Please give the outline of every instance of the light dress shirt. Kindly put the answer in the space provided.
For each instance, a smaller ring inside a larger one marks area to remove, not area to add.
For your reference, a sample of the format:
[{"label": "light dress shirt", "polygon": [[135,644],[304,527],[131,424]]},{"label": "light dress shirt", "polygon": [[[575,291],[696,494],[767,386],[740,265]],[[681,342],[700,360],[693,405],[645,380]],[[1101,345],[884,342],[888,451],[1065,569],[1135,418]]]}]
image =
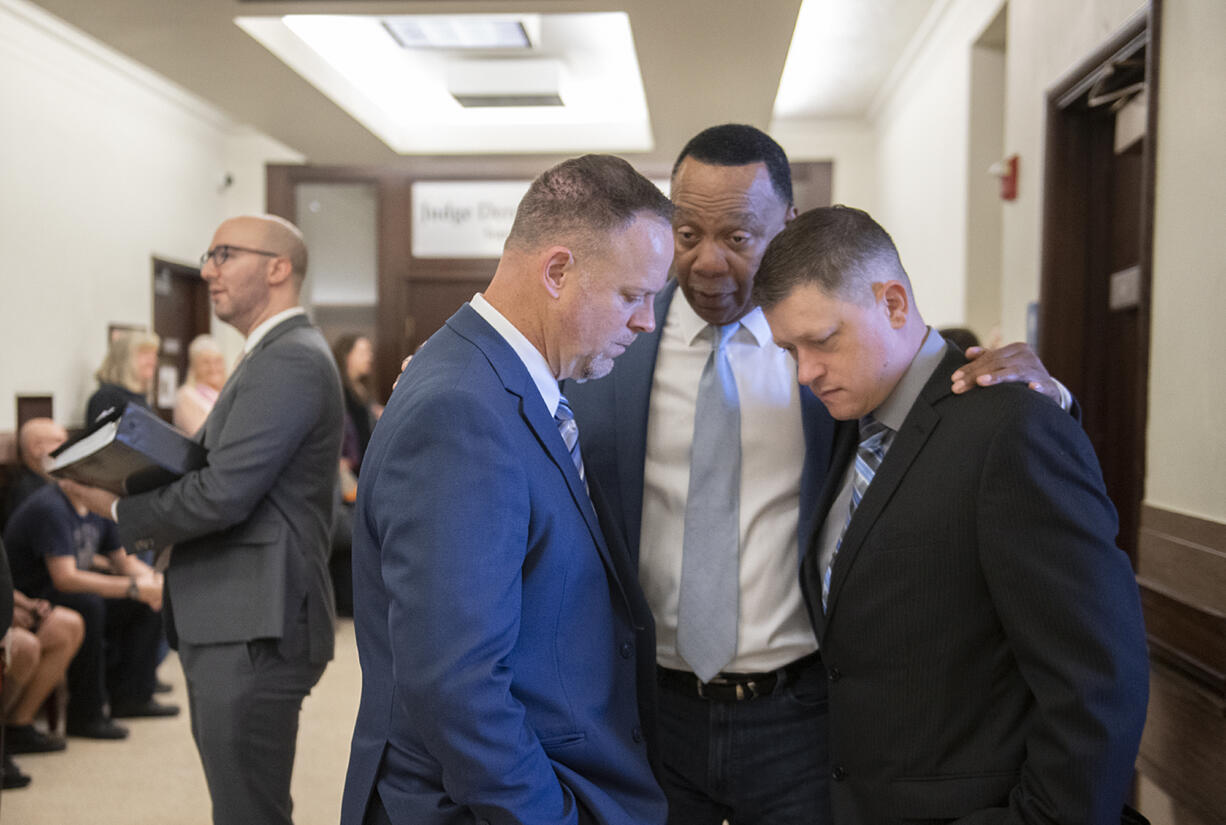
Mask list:
[{"label": "light dress shirt", "polygon": [[[777,669],[816,650],[817,644],[804,606],[799,584],[798,528],[800,481],[806,455],[796,370],[787,353],[775,345],[762,311],[756,308],[740,320],[740,326],[726,346],[738,392],[741,420],[739,603],[737,653],[724,672],[754,673]],[[698,383],[712,347],[710,328],[679,293],[671,303],[661,336],[651,391],[647,430],[639,572],[640,580],[656,621],[658,664],[680,670],[692,669],[675,651],[685,514]]]},{"label": "light dress shirt", "polygon": [[300,306],[295,306],[273,315],[266,319],[254,328],[246,338],[242,352],[244,356],[252,351],[269,331],[279,324],[292,317],[305,314],[305,309]]}]

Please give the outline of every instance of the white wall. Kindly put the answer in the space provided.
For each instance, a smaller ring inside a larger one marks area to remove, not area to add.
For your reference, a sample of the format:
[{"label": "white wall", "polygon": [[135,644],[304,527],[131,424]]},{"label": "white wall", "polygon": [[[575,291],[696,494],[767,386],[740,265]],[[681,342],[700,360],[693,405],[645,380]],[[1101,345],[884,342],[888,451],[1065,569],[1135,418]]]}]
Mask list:
[{"label": "white wall", "polygon": [[871,124],[864,120],[814,121],[779,119],[771,123],[770,134],[784,149],[791,161],[829,161],[833,162],[832,203],[844,204],[875,212],[877,183],[876,177],[875,138]]},{"label": "white wall", "polygon": [[967,262],[967,165],[971,94],[971,48],[1001,7],[1001,0],[950,0],[935,4],[929,34],[920,48],[906,56],[894,83],[885,90],[869,112],[877,133],[878,220],[892,234],[904,265],[915,286],[917,303],[926,321],[936,327],[965,322]]},{"label": "white wall", "polygon": [[1219,0],[1165,0],[1160,75],[1149,411],[1146,499],[1149,504],[1226,523],[1226,338],[1222,333],[1222,310],[1226,305],[1226,177],[1221,158],[1226,132],[1226,56],[1219,41],[1226,30],[1226,4]]},{"label": "white wall", "polygon": [[[265,138],[238,130],[220,113],[134,63],[105,48],[23,0],[0,0],[0,257],[0,353],[0,431],[14,427],[14,394],[53,394],[57,420],[67,425],[80,424],[93,373],[103,356],[108,322],[152,325],[151,256],[192,263],[206,247],[214,226],[229,213],[263,211],[263,165],[266,157],[297,158]],[[228,170],[235,176],[235,185],[223,190],[221,179]]]}]

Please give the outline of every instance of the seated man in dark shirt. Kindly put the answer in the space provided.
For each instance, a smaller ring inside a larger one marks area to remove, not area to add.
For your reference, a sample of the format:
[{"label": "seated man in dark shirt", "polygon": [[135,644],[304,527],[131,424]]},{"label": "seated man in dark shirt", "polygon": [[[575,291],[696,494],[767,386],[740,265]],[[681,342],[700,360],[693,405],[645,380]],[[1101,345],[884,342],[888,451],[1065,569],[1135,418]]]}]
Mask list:
[{"label": "seated man in dark shirt", "polygon": [[23,500],[50,480],[43,467],[44,459],[67,440],[68,434],[66,429],[49,418],[33,418],[23,423],[18,433],[18,454],[21,464],[19,471],[9,489],[4,505],[4,517],[5,523]]},{"label": "seated man in dark shirt", "polygon": [[[68,734],[109,740],[126,737],[127,731],[111,718],[175,715],[179,708],[157,703],[152,699],[161,629],[162,576],[120,546],[115,524],[90,513],[57,485],[50,482],[29,496],[14,512],[3,533],[15,587],[28,595],[77,610],[85,620],[85,639],[68,672],[70,699],[67,714]],[[110,569],[97,570],[99,558]],[[110,714],[104,709],[109,698]]]}]

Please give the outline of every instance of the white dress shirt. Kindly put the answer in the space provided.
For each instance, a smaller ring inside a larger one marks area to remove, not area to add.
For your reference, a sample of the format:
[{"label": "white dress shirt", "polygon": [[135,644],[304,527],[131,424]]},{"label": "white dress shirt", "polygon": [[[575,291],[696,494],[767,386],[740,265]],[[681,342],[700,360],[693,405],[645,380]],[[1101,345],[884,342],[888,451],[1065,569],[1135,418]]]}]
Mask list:
[{"label": "white dress shirt", "polygon": [[[801,474],[806,456],[796,371],[787,353],[775,345],[761,309],[756,309],[743,318],[727,349],[738,391],[741,414],[741,446],[738,650],[725,672],[763,672],[779,668],[817,649],[800,590],[797,534]],[[711,349],[710,328],[679,293],[672,301],[661,336],[650,399],[647,433],[639,576],[657,625],[657,661],[667,668],[691,670],[675,650],[685,513],[698,384]]]},{"label": "white dress shirt", "polygon": [[246,338],[242,352],[244,356],[252,351],[271,329],[289,318],[305,314],[305,309],[300,306],[295,306],[275,314],[266,319],[254,328]]},{"label": "white dress shirt", "polygon": [[526,368],[538,389],[551,416],[556,415],[560,394],[558,382],[543,355],[521,332],[484,298],[482,294],[477,292],[469,302],[471,307],[498,332],[501,337],[510,345]]}]

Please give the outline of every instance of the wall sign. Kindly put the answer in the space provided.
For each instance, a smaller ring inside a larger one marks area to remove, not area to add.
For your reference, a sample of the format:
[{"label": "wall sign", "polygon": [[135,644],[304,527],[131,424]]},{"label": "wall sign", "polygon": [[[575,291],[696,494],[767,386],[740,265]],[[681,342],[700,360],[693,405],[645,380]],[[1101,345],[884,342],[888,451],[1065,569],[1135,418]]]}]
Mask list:
[{"label": "wall sign", "polygon": [[504,242],[513,222],[517,206],[530,185],[530,181],[420,181],[412,184],[412,255],[416,258],[500,258]]},{"label": "wall sign", "polygon": [[[501,256],[503,244],[512,225],[519,202],[532,182],[526,181],[420,181],[412,184],[412,256],[416,258],[459,258],[496,259]],[[667,179],[653,181],[664,193],[668,194],[668,183]]]}]

